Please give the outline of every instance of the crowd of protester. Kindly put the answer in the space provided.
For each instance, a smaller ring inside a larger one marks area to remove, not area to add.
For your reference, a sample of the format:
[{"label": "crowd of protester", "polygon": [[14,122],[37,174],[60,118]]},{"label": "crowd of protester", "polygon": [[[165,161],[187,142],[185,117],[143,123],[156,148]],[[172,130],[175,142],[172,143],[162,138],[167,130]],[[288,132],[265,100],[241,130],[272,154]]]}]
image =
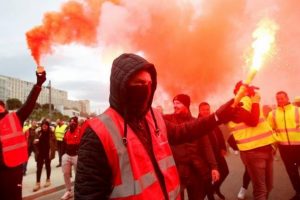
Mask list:
[{"label": "crowd of protester", "polygon": [[[58,151],[58,160],[56,167],[61,167],[66,190],[61,199],[66,200],[75,195],[75,199],[128,199],[170,199],[187,198],[191,200],[214,200],[216,196],[220,199],[227,199],[221,187],[230,173],[226,159],[228,144],[235,154],[239,154],[245,168],[244,174],[241,178],[241,188],[237,195],[238,199],[244,199],[249,183],[253,188],[253,200],[267,200],[273,187],[273,161],[275,153],[278,149],[295,193],[291,200],[300,200],[300,178],[298,169],[300,164],[300,109],[298,104],[292,104],[287,93],[281,90],[276,93],[276,106],[262,106],[259,93],[251,86],[238,82],[233,90],[235,95],[243,86],[244,94],[237,106],[233,106],[233,100],[228,101],[213,112],[208,102],[204,101],[199,103],[197,118],[193,116],[190,109],[191,99],[189,95],[180,93],[173,98],[174,113],[165,114],[162,105],[152,109],[152,102],[157,83],[155,66],[136,54],[123,54],[113,61],[111,77],[110,99],[110,107],[101,115],[85,121],[79,121],[77,117],[71,117],[69,121],[65,122],[59,119],[53,124],[50,119],[44,119],[39,122],[33,120],[24,122],[32,110],[45,78],[45,72],[43,79],[37,75],[37,84],[33,89],[24,116],[24,108],[17,112],[9,113],[5,108],[4,102],[0,101],[1,154],[0,165],[0,189],[4,195],[4,199],[20,199],[22,180],[19,176],[21,171],[26,177],[28,156],[34,155],[36,163],[36,183],[33,187],[33,193],[41,189],[41,178],[44,164],[46,171],[46,180],[42,187],[49,187],[51,183],[51,162]],[[228,137],[224,137],[225,133],[220,129],[220,125],[227,127],[229,132]],[[16,177],[8,184],[3,181],[6,176]],[[71,177],[73,173],[75,177],[75,186],[72,192]],[[11,157],[11,150],[15,156],[17,152],[22,152],[16,157]],[[27,145],[23,143],[23,135],[27,140]],[[20,138],[17,142],[10,138],[15,137]],[[28,152],[24,154],[24,146]],[[8,191],[16,191],[13,195]],[[23,124],[23,129],[19,124]]]}]

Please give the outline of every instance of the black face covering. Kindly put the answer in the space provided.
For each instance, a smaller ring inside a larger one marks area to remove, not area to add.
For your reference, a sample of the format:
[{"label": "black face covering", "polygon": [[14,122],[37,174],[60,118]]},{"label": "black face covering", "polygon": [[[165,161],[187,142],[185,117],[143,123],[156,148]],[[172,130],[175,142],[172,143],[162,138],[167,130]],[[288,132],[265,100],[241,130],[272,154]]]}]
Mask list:
[{"label": "black face covering", "polygon": [[0,113],[0,119],[2,119],[7,113],[8,115],[8,111],[6,109],[5,111]]},{"label": "black face covering", "polygon": [[73,132],[74,132],[77,127],[77,123],[71,123],[70,126],[70,131]]},{"label": "black face covering", "polygon": [[149,85],[140,85],[128,86],[127,91],[127,98],[125,103],[126,111],[127,116],[131,118],[133,117],[138,118],[143,117],[146,113],[148,109],[148,106],[151,95],[151,84],[147,84]]}]

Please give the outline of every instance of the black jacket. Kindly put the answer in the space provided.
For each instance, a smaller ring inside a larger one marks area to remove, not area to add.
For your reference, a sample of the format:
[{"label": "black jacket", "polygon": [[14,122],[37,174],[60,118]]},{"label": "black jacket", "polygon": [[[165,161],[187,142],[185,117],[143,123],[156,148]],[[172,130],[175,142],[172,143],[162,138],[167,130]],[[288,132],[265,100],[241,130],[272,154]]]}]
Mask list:
[{"label": "black jacket", "polygon": [[[109,199],[109,197],[113,188],[112,178],[112,171],[102,144],[98,137],[90,127],[86,128],[82,137],[78,154],[77,172],[75,182],[75,200]],[[127,90],[126,86],[131,76],[138,71],[142,69],[148,70],[152,78],[152,90],[151,99],[148,103],[148,109],[150,109],[156,85],[156,72],[153,65],[142,58],[133,54],[123,54],[113,62],[110,80],[110,106],[120,114],[125,119],[125,127],[128,125],[133,129],[147,151],[152,162],[161,187],[166,199],[168,199],[165,185],[163,177],[151,148],[152,144],[145,142],[140,138],[145,137],[149,137],[149,133],[148,129],[140,126],[147,126],[147,122],[145,118],[137,119],[127,119],[125,114],[126,110],[126,100]],[[201,120],[194,121],[187,124],[176,125],[168,122],[166,122],[169,143],[175,144],[190,141],[200,136],[199,131],[200,129],[203,134],[210,131],[215,127],[217,123],[213,115],[211,117]]]},{"label": "black jacket", "polygon": [[[180,177],[182,182],[186,181],[188,177],[196,175],[195,174],[194,170],[197,170],[201,176],[200,178],[209,178],[211,173],[209,172],[213,169],[217,169],[217,164],[211,144],[209,140],[208,135],[204,135],[198,139],[191,142],[175,145],[171,145],[172,150],[173,154],[178,170]],[[164,118],[166,120],[174,123],[179,124],[190,121],[194,121],[195,119],[190,113],[184,114],[173,114],[165,115]]]}]

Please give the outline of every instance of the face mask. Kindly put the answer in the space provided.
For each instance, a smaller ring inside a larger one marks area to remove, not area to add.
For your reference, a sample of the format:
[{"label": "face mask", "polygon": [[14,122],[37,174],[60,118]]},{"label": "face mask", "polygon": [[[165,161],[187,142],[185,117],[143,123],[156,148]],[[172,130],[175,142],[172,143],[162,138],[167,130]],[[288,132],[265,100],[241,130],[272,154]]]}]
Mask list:
[{"label": "face mask", "polygon": [[128,86],[127,91],[127,97],[125,105],[126,107],[127,115],[129,115],[129,117],[141,117],[146,114],[147,110],[148,110],[148,106],[151,95],[151,86],[150,84],[148,85],[140,85]]},{"label": "face mask", "polygon": [[71,123],[70,126],[70,131],[73,132],[74,132],[77,126],[77,124],[75,123]]}]

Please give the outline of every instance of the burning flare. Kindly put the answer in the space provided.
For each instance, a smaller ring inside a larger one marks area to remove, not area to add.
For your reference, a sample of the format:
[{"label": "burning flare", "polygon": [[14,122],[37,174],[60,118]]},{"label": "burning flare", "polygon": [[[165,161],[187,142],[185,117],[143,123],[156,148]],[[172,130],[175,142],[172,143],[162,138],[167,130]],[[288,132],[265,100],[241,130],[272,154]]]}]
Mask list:
[{"label": "burning flare", "polygon": [[[276,32],[278,29],[278,25],[273,21],[269,19],[266,18],[259,21],[257,29],[253,32],[253,38],[255,39],[253,43],[252,42],[253,53],[251,61],[251,65],[246,79],[243,84],[250,84],[251,82],[254,78],[257,72],[262,66],[269,56],[270,57],[274,54],[275,44],[275,40]],[[240,87],[239,91],[236,96],[235,99],[234,105],[238,105],[237,104],[244,95],[245,89],[245,87]]]}]

